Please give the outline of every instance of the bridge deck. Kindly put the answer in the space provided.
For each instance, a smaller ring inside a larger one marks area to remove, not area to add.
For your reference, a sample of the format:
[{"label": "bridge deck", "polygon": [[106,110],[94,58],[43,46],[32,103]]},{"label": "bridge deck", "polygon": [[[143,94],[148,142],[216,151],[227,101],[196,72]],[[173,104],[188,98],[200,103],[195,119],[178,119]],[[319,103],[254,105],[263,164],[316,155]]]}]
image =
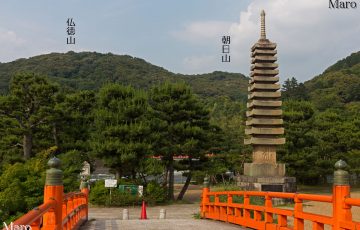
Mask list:
[{"label": "bridge deck", "polygon": [[220,230],[237,230],[246,229],[235,225],[227,223],[209,220],[183,219],[150,220],[128,220],[102,219],[100,220],[90,221],[81,228],[81,230],[130,230],[186,230],[190,229],[203,230],[215,229]]},{"label": "bridge deck", "polygon": [[[175,205],[148,207],[147,211],[148,220],[139,220],[140,214],[140,207],[131,207],[127,208],[129,211],[129,220],[122,220],[122,214],[123,208],[89,208],[89,220],[80,230],[115,230],[119,229],[134,230],[179,230],[190,229],[203,230],[207,229],[228,230],[237,230],[246,229],[235,225],[218,221],[194,219],[193,214],[200,212],[198,204],[177,204]],[[166,209],[166,220],[159,220],[159,213],[162,208]]]}]

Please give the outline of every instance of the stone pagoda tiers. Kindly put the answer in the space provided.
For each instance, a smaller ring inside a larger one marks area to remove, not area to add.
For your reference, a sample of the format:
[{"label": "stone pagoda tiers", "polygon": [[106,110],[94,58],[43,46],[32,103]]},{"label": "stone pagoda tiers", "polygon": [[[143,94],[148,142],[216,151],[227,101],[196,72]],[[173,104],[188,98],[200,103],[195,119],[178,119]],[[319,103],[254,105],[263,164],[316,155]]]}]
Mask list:
[{"label": "stone pagoda tiers", "polygon": [[244,168],[244,175],[238,176],[238,184],[243,188],[247,190],[293,192],[296,188],[295,183],[295,178],[291,177],[285,177],[285,164],[277,163],[276,156],[276,147],[285,144],[285,138],[281,137],[284,133],[281,104],[282,106],[280,87],[278,73],[279,75],[276,53],[276,43],[271,42],[266,38],[265,27],[265,12],[261,11],[261,32],[260,39],[255,43],[251,49],[251,72],[248,90],[247,117],[245,134],[248,136],[244,139],[244,144],[251,145],[253,149],[252,157],[253,163],[245,163]]}]

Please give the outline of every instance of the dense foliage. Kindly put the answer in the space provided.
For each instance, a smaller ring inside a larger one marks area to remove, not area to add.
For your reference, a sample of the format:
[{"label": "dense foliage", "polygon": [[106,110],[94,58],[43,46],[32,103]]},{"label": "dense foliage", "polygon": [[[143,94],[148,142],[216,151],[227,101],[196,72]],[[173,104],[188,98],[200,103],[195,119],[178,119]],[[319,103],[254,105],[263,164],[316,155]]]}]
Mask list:
[{"label": "dense foliage", "polygon": [[152,114],[154,121],[151,131],[156,133],[156,137],[153,144],[153,148],[155,151],[155,155],[161,156],[166,168],[168,184],[168,198],[174,200],[174,157],[179,155],[188,156],[187,165],[188,174],[184,189],[179,195],[179,199],[182,199],[183,194],[186,190],[191,180],[192,173],[194,166],[192,160],[202,158],[206,152],[214,145],[214,133],[217,128],[210,125],[209,120],[209,112],[202,103],[191,91],[190,87],[183,83],[171,84],[167,82],[153,88],[150,92],[149,101],[152,108]]},{"label": "dense foliage", "polygon": [[148,107],[147,98],[145,92],[133,88],[129,86],[126,87],[118,84],[109,84],[101,88],[98,94],[97,102],[97,106],[94,112],[95,116],[94,120],[95,126],[92,139],[93,150],[97,157],[104,159],[105,163],[116,172],[117,178],[121,178],[125,174],[130,172],[134,179],[139,168],[140,162],[150,150],[150,141],[149,137],[151,133],[150,125],[147,116]]},{"label": "dense foliage", "polygon": [[[244,162],[250,161],[251,149],[243,144],[246,105],[245,101],[247,80],[243,75],[218,72],[200,75],[188,75],[174,74],[137,58],[108,54],[69,52],[65,54],[49,54],[7,63],[0,63],[0,166],[0,222],[13,219],[41,203],[46,161],[52,156],[57,155],[63,162],[65,191],[76,190],[79,185],[79,175],[83,161],[94,162],[95,158],[101,158],[119,177],[132,177],[133,183],[145,185],[145,197],[150,203],[162,202],[168,199],[174,199],[173,184],[173,170],[184,170],[187,180],[177,199],[181,199],[192,179],[199,181],[207,174],[215,182],[225,182],[229,173],[242,174]],[[282,88],[286,144],[279,150],[278,159],[287,164],[288,176],[296,176],[299,183],[314,184],[325,181],[326,176],[332,173],[334,162],[341,158],[349,163],[351,172],[358,175],[360,171],[360,62],[359,51],[329,67],[324,73],[305,83],[300,83],[294,78],[286,79]],[[91,200],[98,204],[109,204],[108,192],[99,181],[92,190]],[[118,205],[137,203],[140,199],[115,191],[113,202]],[[175,163],[172,156],[187,155],[188,159]],[[160,177],[164,184],[156,183]],[[161,161],[152,157],[159,156]],[[152,176],[151,181],[145,176]]]},{"label": "dense foliage", "polygon": [[294,176],[302,183],[313,184],[326,181],[326,176],[332,174],[334,163],[341,158],[346,160],[350,166],[349,170],[353,173],[359,175],[360,133],[360,51],[338,62],[327,69],[324,73],[305,83],[304,85],[298,84],[295,78],[285,80],[282,91],[285,96],[284,108],[284,116],[286,135],[286,144],[279,155],[280,159],[287,164],[287,173]]}]

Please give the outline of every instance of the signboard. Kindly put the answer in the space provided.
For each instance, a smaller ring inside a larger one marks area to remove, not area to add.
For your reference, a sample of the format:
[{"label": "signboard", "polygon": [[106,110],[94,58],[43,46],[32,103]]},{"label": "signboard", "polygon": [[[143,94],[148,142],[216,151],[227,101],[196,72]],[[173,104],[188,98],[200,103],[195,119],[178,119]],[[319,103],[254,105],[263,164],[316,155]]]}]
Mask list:
[{"label": "signboard", "polygon": [[143,195],[143,187],[144,186],[140,185],[138,187],[138,193],[141,198]]},{"label": "signboard", "polygon": [[110,188],[118,187],[117,186],[117,180],[113,179],[106,179],[105,182],[105,187]]}]

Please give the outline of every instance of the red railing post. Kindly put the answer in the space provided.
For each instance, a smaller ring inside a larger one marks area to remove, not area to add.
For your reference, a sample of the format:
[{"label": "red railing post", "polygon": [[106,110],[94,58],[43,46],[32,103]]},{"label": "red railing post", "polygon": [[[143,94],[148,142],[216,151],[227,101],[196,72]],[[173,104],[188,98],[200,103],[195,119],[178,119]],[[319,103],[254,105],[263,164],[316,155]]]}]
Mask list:
[{"label": "red railing post", "polygon": [[73,197],[74,211],[74,221],[75,225],[77,223],[79,219],[78,216],[78,212],[74,210],[78,207],[78,196],[75,192],[73,196],[74,198]]},{"label": "red railing post", "polygon": [[208,177],[205,177],[204,180],[202,192],[201,208],[201,212],[200,214],[202,218],[206,218],[206,214],[208,211],[206,206],[207,205],[205,204],[209,202],[209,198],[207,194],[208,194],[210,190],[209,185],[209,181]]},{"label": "red railing post", "polygon": [[346,229],[341,227],[340,223],[347,221],[352,221],[351,206],[345,204],[345,199],[350,196],[350,189],[349,176],[348,172],[344,170],[347,166],[345,161],[340,160],[334,164],[336,169],[337,169],[334,173],[333,197],[333,214],[334,224],[333,229]]},{"label": "red railing post", "polygon": [[216,216],[219,221],[221,217],[221,211],[220,200],[220,196],[219,194],[215,194],[214,199],[214,213]]},{"label": "red railing post", "polygon": [[304,219],[300,218],[299,219],[299,215],[301,215],[303,211],[303,206],[302,201],[303,200],[299,199],[298,194],[295,194],[294,199],[295,204],[294,209],[294,230],[303,230],[304,228]]},{"label": "red railing post", "polygon": [[227,200],[226,215],[227,219],[226,220],[228,223],[229,219],[229,214],[231,217],[234,213],[233,214],[233,209],[231,208],[233,201],[233,197],[231,193],[232,192],[228,192],[227,196]]},{"label": "red railing post", "polygon": [[250,210],[248,208],[250,207],[248,207],[250,204],[250,197],[246,191],[244,194],[244,201],[243,205],[244,203],[243,213],[243,217],[245,220],[246,222],[246,220],[250,220]]},{"label": "red railing post", "polygon": [[267,194],[266,193],[265,200],[265,223],[273,223],[273,214],[267,211],[270,208],[272,208],[272,201],[271,197]]},{"label": "red railing post", "polygon": [[67,205],[67,215],[69,216],[68,220],[67,225],[69,229],[73,229],[71,228],[75,225],[72,213],[74,207],[73,204],[73,196],[69,196],[68,198]]},{"label": "red railing post", "polygon": [[48,230],[62,230],[62,213],[63,193],[62,172],[60,169],[61,163],[59,159],[55,157],[51,158],[48,163],[50,168],[46,172],[46,179],[44,191],[44,204],[50,200],[55,200],[55,205],[53,209],[52,209],[43,216],[43,228],[41,229]]},{"label": "red railing post", "polygon": [[[67,216],[67,199],[65,199],[64,201],[63,199],[62,210],[62,218],[64,219],[65,216]],[[68,230],[68,228],[67,224],[64,226],[63,227],[64,230]]]}]

